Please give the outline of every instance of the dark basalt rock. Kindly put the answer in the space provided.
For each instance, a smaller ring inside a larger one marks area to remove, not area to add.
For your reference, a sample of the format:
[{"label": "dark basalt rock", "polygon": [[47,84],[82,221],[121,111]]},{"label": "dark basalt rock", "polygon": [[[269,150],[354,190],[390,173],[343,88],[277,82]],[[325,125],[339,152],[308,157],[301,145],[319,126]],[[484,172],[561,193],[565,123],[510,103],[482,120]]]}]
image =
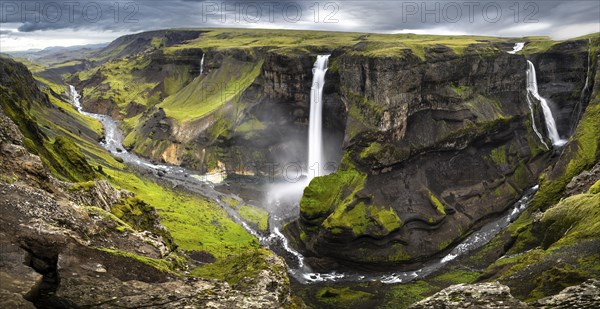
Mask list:
[{"label": "dark basalt rock", "polygon": [[[345,139],[345,159],[342,170],[354,170],[367,176],[363,184],[346,184],[349,188],[335,196],[325,195],[315,198],[309,205],[323,204],[324,209],[316,218],[313,210],[301,205],[301,218],[288,229],[290,235],[301,233],[295,240],[307,255],[332,258],[342,263],[358,263],[376,265],[419,262],[434,256],[462,238],[471,230],[483,224],[487,218],[500,214],[519,198],[523,191],[536,183],[538,176],[553,159],[531,129],[529,110],[526,100],[525,78],[526,62],[523,56],[494,51],[478,54],[475,48],[467,50],[460,56],[440,47],[427,48],[424,61],[411,54],[394,59],[347,55],[342,56],[339,69],[341,98],[348,112]],[[390,208],[399,219],[400,226],[381,234],[381,215],[373,210],[375,206],[386,211]],[[580,61],[561,60],[560,66],[578,74],[586,65]],[[585,55],[585,44],[576,43],[575,47],[554,47],[557,54],[563,49]],[[368,211],[362,216],[352,209],[362,203]],[[575,104],[576,98],[562,104],[568,108]],[[572,89],[578,82],[572,80],[568,84]],[[355,226],[367,226],[364,230]]]}]

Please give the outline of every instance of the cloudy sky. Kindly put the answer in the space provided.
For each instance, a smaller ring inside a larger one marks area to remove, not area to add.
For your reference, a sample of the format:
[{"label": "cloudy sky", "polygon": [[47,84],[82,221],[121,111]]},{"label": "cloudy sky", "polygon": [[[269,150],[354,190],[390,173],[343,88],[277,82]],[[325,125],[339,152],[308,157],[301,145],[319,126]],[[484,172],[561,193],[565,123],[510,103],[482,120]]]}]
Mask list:
[{"label": "cloudy sky", "polygon": [[149,30],[184,27],[230,27],[296,29],[391,33],[425,33],[451,35],[471,34],[516,37],[536,35],[546,35],[556,39],[564,39],[600,31],[600,1],[594,0],[572,1],[516,1],[467,0],[463,1],[442,0],[438,1],[363,0],[359,1],[285,1],[271,0],[243,1],[227,0],[215,1],[175,0],[171,1],[149,0],[98,0],[94,1],[61,0],[19,1],[3,0],[0,4],[0,50],[4,52],[54,46],[66,46],[108,42],[122,35]]}]

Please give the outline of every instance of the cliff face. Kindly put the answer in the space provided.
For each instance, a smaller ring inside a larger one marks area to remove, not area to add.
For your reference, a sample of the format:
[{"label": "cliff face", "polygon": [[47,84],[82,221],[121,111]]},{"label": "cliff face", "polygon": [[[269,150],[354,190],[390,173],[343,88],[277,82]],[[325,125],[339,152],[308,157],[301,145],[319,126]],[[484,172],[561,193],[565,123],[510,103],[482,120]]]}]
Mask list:
[{"label": "cliff face", "polygon": [[[526,97],[526,57],[499,52],[483,52],[474,48],[459,56],[443,46],[426,50],[424,62],[409,52],[394,58],[367,58],[350,54],[342,56],[339,68],[341,97],[348,111],[345,139],[345,155],[340,171],[313,181],[305,191],[301,206],[301,219],[288,227],[290,234],[300,235],[297,241],[307,254],[359,263],[380,264],[415,262],[435,255],[463,237],[488,217],[502,212],[528,188],[535,184],[539,175],[552,160],[551,155],[533,132]],[[564,71],[581,72],[583,63],[579,61],[560,61]],[[564,109],[573,109],[579,98],[563,102]],[[562,81],[572,89],[577,88],[579,80]],[[553,51],[559,54],[562,47],[558,45]]]},{"label": "cliff face", "polygon": [[[531,60],[536,68],[540,94],[548,100],[554,109],[555,117],[557,121],[558,129],[560,135],[567,138],[574,133],[575,127],[582,115],[590,98],[593,81],[593,65],[591,61],[591,40],[580,40],[576,41],[569,41],[552,46],[549,50],[542,53],[532,55]],[[585,91],[586,79],[588,83]]]}]

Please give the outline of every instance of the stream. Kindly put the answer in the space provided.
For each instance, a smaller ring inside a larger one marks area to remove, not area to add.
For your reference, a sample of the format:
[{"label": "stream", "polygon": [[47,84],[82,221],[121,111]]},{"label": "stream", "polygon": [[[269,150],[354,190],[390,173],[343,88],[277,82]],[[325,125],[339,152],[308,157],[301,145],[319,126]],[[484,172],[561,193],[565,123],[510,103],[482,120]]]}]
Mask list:
[{"label": "stream", "polygon": [[303,190],[308,184],[308,179],[304,182],[274,184],[270,191],[274,193],[269,196],[267,202],[276,209],[283,203],[293,205],[295,210],[292,214],[288,211],[283,214],[272,213],[270,221],[271,234],[260,233],[251,228],[237,213],[233,208],[228,206],[223,200],[228,197],[239,199],[239,197],[219,192],[214,187],[213,175],[200,175],[193,171],[177,166],[154,164],[124,149],[122,143],[124,136],[116,121],[109,116],[91,113],[83,111],[80,101],[80,96],[74,87],[69,85],[71,99],[74,107],[82,114],[99,120],[104,127],[105,135],[104,140],[100,143],[102,147],[111,152],[114,156],[122,158],[124,162],[140,167],[165,180],[169,181],[175,186],[182,186],[190,191],[201,195],[220,205],[235,221],[256,237],[262,245],[278,253],[285,258],[289,268],[289,274],[299,282],[303,284],[322,282],[352,282],[379,281],[385,283],[406,283],[416,279],[423,278],[438,270],[451,261],[472,251],[483,246],[504,229],[526,209],[531,198],[537,189],[537,186],[530,189],[500,217],[488,223],[468,236],[452,249],[445,256],[429,262],[419,269],[408,271],[388,271],[384,272],[368,271],[356,271],[320,273],[312,271],[309,265],[304,262],[304,257],[289,245],[288,240],[280,231],[282,224],[298,216],[299,201]]}]

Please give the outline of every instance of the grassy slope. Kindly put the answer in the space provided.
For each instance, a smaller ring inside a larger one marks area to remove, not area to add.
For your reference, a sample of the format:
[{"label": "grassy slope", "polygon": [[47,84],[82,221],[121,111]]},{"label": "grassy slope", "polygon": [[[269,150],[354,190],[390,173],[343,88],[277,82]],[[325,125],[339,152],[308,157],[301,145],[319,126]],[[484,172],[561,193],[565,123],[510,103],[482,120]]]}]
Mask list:
[{"label": "grassy slope", "polygon": [[262,62],[255,63],[243,62],[230,58],[224,59],[222,67],[218,70],[212,71],[205,77],[195,79],[180,91],[168,97],[161,103],[158,106],[163,108],[168,116],[182,122],[200,118],[215,111],[225,103],[239,98],[242,93],[259,75]]},{"label": "grassy slope", "polygon": [[[135,55],[129,59],[126,58],[113,60],[104,63],[102,66],[85,71],[78,74],[79,79],[83,80],[90,78],[96,74],[101,74],[104,78],[103,84],[86,90],[86,97],[89,99],[110,99],[120,107],[124,108],[129,104],[134,102],[138,104],[146,105],[158,103],[160,100],[158,96],[150,96],[149,93],[158,83],[147,82],[145,78],[137,75],[134,73],[144,69],[149,65],[150,59],[142,55]],[[108,92],[104,89],[108,86]]]}]

